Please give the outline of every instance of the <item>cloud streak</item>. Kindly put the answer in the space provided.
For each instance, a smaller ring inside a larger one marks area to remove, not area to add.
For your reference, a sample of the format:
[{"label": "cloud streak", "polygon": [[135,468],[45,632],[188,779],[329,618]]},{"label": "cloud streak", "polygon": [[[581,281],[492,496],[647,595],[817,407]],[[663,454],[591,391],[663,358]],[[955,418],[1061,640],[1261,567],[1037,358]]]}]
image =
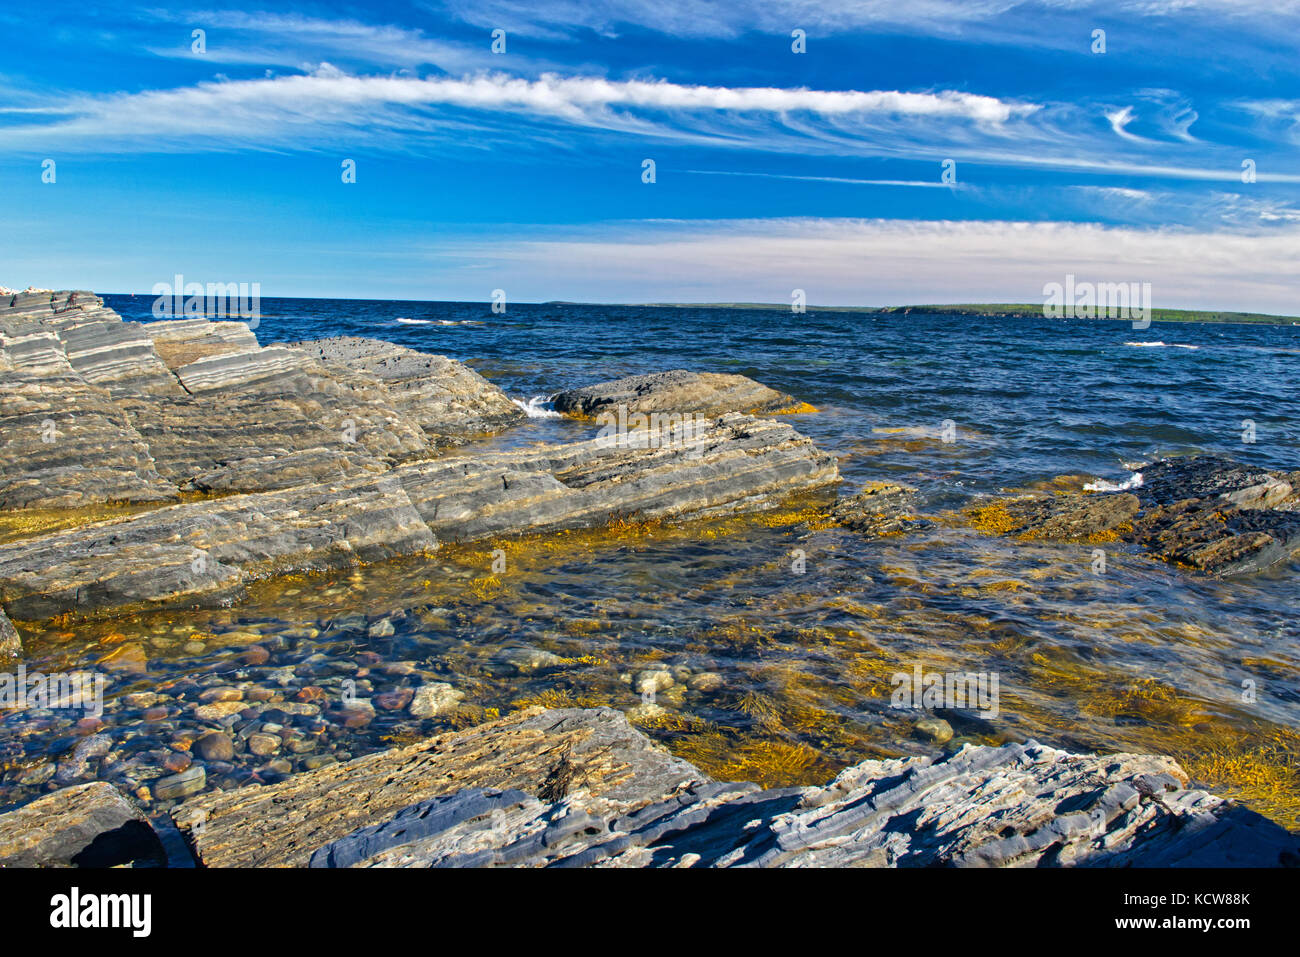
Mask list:
[{"label": "cloud streak", "polygon": [[1230,233],[1153,228],[1143,229],[1059,223],[801,219],[693,222],[643,222],[584,236],[580,233],[515,242],[460,243],[455,254],[475,263],[472,278],[450,265],[440,278],[456,290],[459,281],[505,283],[519,299],[577,298],[611,301],[789,301],[792,288],[805,288],[810,302],[826,305],[883,305],[955,302],[1040,302],[1043,285],[1073,273],[1080,281],[1151,282],[1156,306],[1255,310],[1283,314],[1297,312],[1289,271],[1300,252],[1300,230]]}]

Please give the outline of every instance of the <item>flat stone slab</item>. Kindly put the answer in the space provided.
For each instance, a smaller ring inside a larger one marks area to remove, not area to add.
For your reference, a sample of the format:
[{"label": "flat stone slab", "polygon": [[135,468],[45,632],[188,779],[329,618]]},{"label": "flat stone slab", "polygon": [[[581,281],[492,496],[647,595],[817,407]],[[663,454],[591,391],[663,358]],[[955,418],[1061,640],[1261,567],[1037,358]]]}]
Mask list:
[{"label": "flat stone slab", "polygon": [[151,340],[160,359],[171,370],[213,356],[256,349],[259,345],[255,334],[247,323],[239,321],[210,321],[204,318],[156,321],[143,324],[142,329]]},{"label": "flat stone slab", "polygon": [[616,519],[686,520],[761,510],[786,497],[835,485],[839,480],[836,460],[785,423],[728,414],[654,449],[596,439],[556,446],[457,456],[403,465],[381,474],[168,507],[121,520],[0,545],[0,603],[15,620],[43,619],[66,613],[86,615],[138,606],[179,607],[235,601],[244,582],[271,575],[344,566],[427,552],[444,540],[465,541],[533,532],[600,526]]},{"label": "flat stone slab", "polygon": [[437,544],[398,482],[390,475],[167,507],[136,516],[0,546],[0,602],[13,618],[28,620],[143,606],[177,608],[230,603],[249,581],[279,574],[323,570],[431,551]]},{"label": "flat stone slab", "polygon": [[740,375],[673,370],[665,372],[637,375],[562,392],[554,399],[554,408],[559,412],[593,419],[603,413],[618,413],[621,407],[627,413],[697,413],[711,415],[736,412],[759,415],[788,411],[800,405],[793,397],[773,390],[747,377]]},{"label": "flat stone slab", "polygon": [[109,502],[141,503],[177,501],[178,488],[159,473],[148,444],[107,389],[89,383],[70,370],[63,375],[42,375],[16,371],[0,374],[0,509],[72,508]]},{"label": "flat stone slab", "polygon": [[171,815],[191,843],[197,860],[204,866],[303,866],[323,846],[390,819],[412,805],[467,788],[515,789],[558,799],[580,790],[589,806],[622,814],[707,779],[691,765],[672,756],[631,727],[621,713],[608,709],[546,711],[533,707],[467,730],[436,736],[419,743],[300,774],[280,784],[196,797],[173,809]]}]

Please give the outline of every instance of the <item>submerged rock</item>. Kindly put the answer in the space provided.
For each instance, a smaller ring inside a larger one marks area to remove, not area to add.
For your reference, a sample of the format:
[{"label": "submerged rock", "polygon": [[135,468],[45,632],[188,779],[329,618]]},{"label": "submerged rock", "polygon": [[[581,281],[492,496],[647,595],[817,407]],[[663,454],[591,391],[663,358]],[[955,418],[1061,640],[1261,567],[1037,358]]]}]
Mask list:
[{"label": "submerged rock", "polygon": [[13,657],[21,656],[22,650],[21,637],[4,612],[0,609],[0,660]]},{"label": "submerged rock", "polygon": [[621,407],[628,413],[697,413],[709,415],[737,412],[758,415],[788,411],[800,405],[792,396],[774,391],[747,377],[733,374],[700,373],[683,370],[637,375],[562,392],[554,399],[554,407],[558,412],[592,418],[606,412],[617,413]]},{"label": "submerged rock", "polygon": [[661,750],[610,709],[544,711],[533,708],[485,725],[307,773],[279,784],[199,797],[171,812],[204,866],[763,866],[1272,866],[1300,864],[1300,839],[1259,815],[1188,786],[1188,779],[1173,759],[1146,755],[1079,755],[1032,743],[964,748],[947,757],[863,761],[824,787],[762,789],[755,785],[720,783]]},{"label": "submerged rock", "polygon": [[838,499],[831,511],[831,517],[838,523],[854,531],[874,536],[882,536],[896,533],[922,523],[914,517],[916,509],[916,489],[888,483],[873,483],[854,496]]},{"label": "submerged rock", "polygon": [[1136,544],[1155,557],[1194,570],[1218,574],[1253,572],[1284,559],[1300,547],[1300,499],[1291,480],[1295,473],[1270,473],[1223,457],[1206,455],[1165,459],[1143,468],[1128,490],[1018,497],[995,502],[975,510],[975,522],[988,530],[1047,540],[1099,542],[1117,540]]}]

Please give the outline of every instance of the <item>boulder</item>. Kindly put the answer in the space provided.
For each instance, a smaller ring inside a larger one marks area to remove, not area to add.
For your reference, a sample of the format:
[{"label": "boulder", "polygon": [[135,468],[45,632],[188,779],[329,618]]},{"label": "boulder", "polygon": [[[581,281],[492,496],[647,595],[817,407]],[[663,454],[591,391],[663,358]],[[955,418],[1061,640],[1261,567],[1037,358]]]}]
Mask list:
[{"label": "boulder", "polygon": [[588,418],[625,409],[627,413],[695,413],[710,415],[737,412],[755,415],[774,414],[799,407],[800,403],[789,395],[777,392],[743,375],[672,370],[666,372],[636,375],[562,392],[554,399],[554,408],[561,413]]},{"label": "boulder", "polygon": [[0,868],[63,867],[111,867],[125,864],[159,866],[168,859],[161,843],[145,816],[111,785],[101,782],[94,782],[57,790],[0,815]]},{"label": "boulder", "polygon": [[191,843],[197,860],[204,866],[303,866],[321,848],[366,827],[388,822],[407,807],[467,788],[517,789],[558,802],[578,788],[591,808],[625,813],[707,779],[691,765],[672,756],[631,727],[621,713],[608,709],[546,711],[533,708],[463,731],[438,735],[408,746],[299,774],[279,784],[201,795],[172,810],[172,817]]}]

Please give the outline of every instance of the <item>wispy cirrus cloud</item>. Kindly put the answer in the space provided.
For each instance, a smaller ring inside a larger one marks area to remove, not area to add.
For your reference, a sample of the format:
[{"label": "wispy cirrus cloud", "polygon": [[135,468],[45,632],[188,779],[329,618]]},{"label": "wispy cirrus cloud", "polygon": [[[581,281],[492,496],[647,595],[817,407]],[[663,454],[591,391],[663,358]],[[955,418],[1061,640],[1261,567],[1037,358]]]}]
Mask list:
[{"label": "wispy cirrus cloud", "polygon": [[10,147],[27,140],[78,139],[135,150],[204,149],[230,138],[242,145],[304,145],[304,131],[332,139],[339,131],[364,120],[366,136],[431,129],[438,120],[428,109],[442,107],[485,113],[505,113],[561,121],[572,125],[672,137],[724,138],[729,134],[715,125],[655,122],[653,116],[666,114],[777,118],[803,114],[829,120],[872,120],[889,125],[928,120],[996,127],[1034,112],[1037,106],[957,91],[928,92],[734,88],[639,80],[615,81],[599,77],[568,77],[546,74],[535,80],[501,74],[483,74],[464,78],[350,75],[325,64],[310,74],[209,82],[176,89],[104,96],[81,96],[47,105],[44,122],[12,124],[3,132]]}]

